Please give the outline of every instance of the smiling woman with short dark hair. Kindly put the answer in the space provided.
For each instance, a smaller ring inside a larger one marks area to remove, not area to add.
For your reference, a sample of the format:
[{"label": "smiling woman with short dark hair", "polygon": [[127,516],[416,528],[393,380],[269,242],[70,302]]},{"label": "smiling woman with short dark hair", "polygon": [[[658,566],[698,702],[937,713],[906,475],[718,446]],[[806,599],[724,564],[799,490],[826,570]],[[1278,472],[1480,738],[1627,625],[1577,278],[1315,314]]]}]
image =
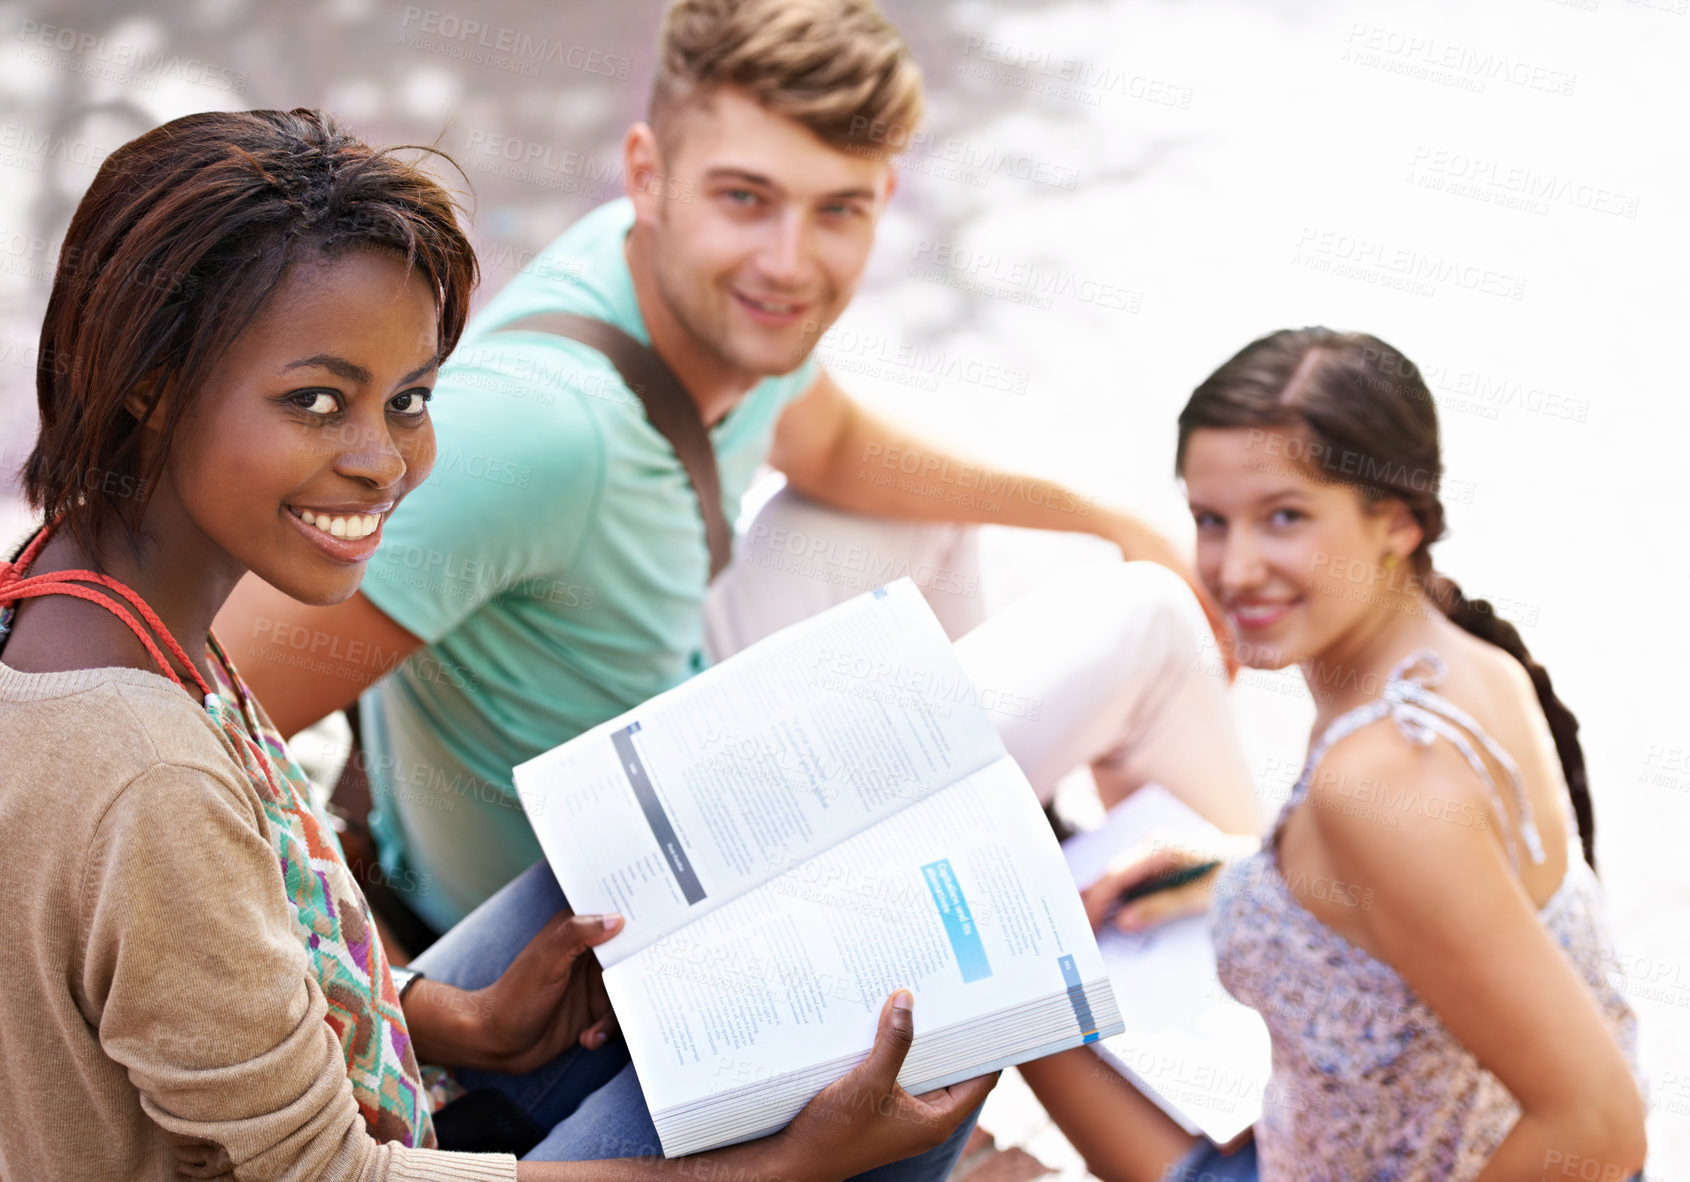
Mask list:
[{"label": "smiling woman with short dark hair", "polygon": [[366,147],[314,111],[201,114],[161,126],[116,151],[103,166],[68,227],[43,328],[38,383],[42,430],[25,470],[26,492],[47,523],[0,573],[0,756],[8,770],[0,811],[8,871],[0,880],[9,946],[21,953],[8,976],[2,1031],[12,1069],[35,1063],[10,1101],[2,1159],[33,1176],[151,1176],[173,1153],[233,1168],[281,1151],[318,1172],[343,1155],[356,1167],[386,1144],[433,1146],[430,1107],[385,957],[332,836],[311,810],[304,779],[208,633],[213,615],[246,569],[305,601],[328,602],[354,592],[384,515],[429,473],[435,449],[426,409],[434,373],[465,321],[477,263],[448,194],[412,164]]},{"label": "smiling woman with short dark hair", "polygon": [[[437,369],[459,340],[477,267],[450,194],[412,163],[369,148],[316,111],[189,115],[139,137],[107,158],[70,223],[47,309],[38,375],[42,427],[24,481],[44,524],[0,569],[0,1031],[8,1082],[0,1092],[0,1174],[9,1178],[474,1179],[569,1179],[603,1168],[441,1150],[420,1061],[458,1069],[495,1102],[457,1111],[458,1145],[512,1149],[509,1126],[576,1118],[614,1152],[626,1152],[599,1115],[574,1110],[617,1068],[611,1011],[590,948],[619,931],[620,917],[573,915],[555,893],[497,898],[452,933],[462,953],[436,980],[391,969],[368,907],[298,765],[209,630],[218,609],[247,570],[307,605],[338,604],[354,594],[389,512],[429,474],[436,450],[427,404]],[[910,1098],[895,1083],[913,1028],[907,992],[883,1007],[876,1044],[863,1064],[815,1099],[781,1135],[714,1153],[715,1167],[820,1182],[906,1159],[945,1143],[990,1088],[989,1078]],[[624,1162],[621,1176],[653,1179],[675,1168],[662,1161]]]}]

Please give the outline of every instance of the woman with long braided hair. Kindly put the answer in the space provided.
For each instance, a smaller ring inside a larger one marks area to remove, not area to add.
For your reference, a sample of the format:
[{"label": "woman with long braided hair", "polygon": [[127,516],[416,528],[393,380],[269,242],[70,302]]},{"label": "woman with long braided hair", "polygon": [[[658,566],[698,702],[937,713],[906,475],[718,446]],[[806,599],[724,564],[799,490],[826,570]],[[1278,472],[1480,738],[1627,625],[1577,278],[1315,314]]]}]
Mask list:
[{"label": "woman with long braided hair", "polygon": [[1438,426],[1432,397],[1413,362],[1374,336],[1313,328],[1277,332],[1248,345],[1196,388],[1179,419],[1177,462],[1197,529],[1198,574],[1232,620],[1239,661],[1258,668],[1300,667],[1317,707],[1305,768],[1265,840],[1223,850],[1164,849],[1115,869],[1086,894],[1095,923],[1131,883],[1173,867],[1218,859],[1225,867],[1198,884],[1147,896],[1120,909],[1112,921],[1133,930],[1210,907],[1221,983],[1263,1016],[1272,1037],[1273,1072],[1251,1143],[1230,1153],[1191,1137],[1084,1049],[1023,1067],[1030,1084],[1099,1177],[1111,1182],[1151,1179],[1525,1179],[1558,1172],[1624,1180],[1642,1168],[1645,1150],[1632,1009],[1605,976],[1614,959],[1594,870],[1594,822],[1575,720],[1512,626],[1434,569],[1430,549],[1445,533]]}]

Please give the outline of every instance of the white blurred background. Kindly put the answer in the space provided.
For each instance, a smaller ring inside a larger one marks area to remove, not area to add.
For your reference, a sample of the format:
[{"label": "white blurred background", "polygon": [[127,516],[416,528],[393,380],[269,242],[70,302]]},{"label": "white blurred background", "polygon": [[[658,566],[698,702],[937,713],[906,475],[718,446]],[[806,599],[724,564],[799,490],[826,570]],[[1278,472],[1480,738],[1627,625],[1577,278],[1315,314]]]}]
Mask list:
[{"label": "white blurred background", "polygon": [[[1518,0],[1327,4],[1316,0],[1098,0],[1039,5],[995,0],[887,0],[929,79],[927,139],[913,147],[860,297],[822,347],[823,359],[854,389],[954,443],[1137,508],[1187,539],[1191,533],[1171,471],[1174,417],[1194,384],[1245,342],[1274,328],[1315,323],[1372,331],[1405,351],[1431,378],[1443,418],[1451,537],[1436,551],[1439,566],[1513,617],[1581,720],[1600,832],[1599,857],[1621,946],[1614,971],[1636,1001],[1652,1090],[1652,1177],[1690,1175],[1690,756],[1684,606],[1690,579],[1686,380],[1676,353],[1690,321],[1690,163],[1683,121],[1690,108],[1690,0]],[[616,193],[619,136],[643,108],[659,0],[617,3],[157,0],[151,3],[0,4],[0,536],[17,537],[28,523],[11,481],[33,435],[35,343],[53,264],[70,212],[104,154],[149,126],[196,109],[327,105],[370,141],[435,143],[458,157],[475,185],[474,232],[491,292],[580,214]],[[1277,797],[1294,774],[1312,712],[1293,677],[1248,674],[1237,697],[1264,791]],[[996,547],[1009,586],[1047,572],[1069,552],[1039,539]]]}]

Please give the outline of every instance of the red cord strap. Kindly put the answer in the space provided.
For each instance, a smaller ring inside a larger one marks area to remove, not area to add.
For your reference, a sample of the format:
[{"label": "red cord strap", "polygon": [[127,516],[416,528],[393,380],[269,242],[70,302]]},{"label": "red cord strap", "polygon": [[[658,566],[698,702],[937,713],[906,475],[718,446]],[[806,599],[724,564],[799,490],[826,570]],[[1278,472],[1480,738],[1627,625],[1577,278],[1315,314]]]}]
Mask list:
[{"label": "red cord strap", "polygon": [[77,584],[92,583],[120,595],[139,612],[149,627],[161,637],[182,666],[189,670],[202,693],[210,697],[213,692],[192,662],[156,613],[130,587],[108,576],[88,570],[70,570],[26,577],[23,573],[33,562],[51,533],[52,526],[44,526],[14,562],[0,561],[0,607],[23,599],[53,594],[69,595],[105,607],[127,624],[167,676],[184,690],[189,689],[166,659],[153,638],[121,604],[104,592]]}]

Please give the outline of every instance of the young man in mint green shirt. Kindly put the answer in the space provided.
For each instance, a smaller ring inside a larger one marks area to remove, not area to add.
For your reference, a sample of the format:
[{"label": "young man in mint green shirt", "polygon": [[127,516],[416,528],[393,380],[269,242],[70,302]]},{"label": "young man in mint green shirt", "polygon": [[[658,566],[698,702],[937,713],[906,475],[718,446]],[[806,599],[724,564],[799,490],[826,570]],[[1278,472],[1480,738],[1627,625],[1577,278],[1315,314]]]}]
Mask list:
[{"label": "young man in mint green shirt", "polygon": [[[440,931],[542,855],[510,784],[511,767],[677,684],[705,667],[702,604],[710,570],[695,493],[667,443],[602,353],[552,334],[498,331],[502,325],[541,311],[570,311],[607,321],[643,342],[649,339],[623,249],[635,210],[625,198],[598,208],[565,233],[487,304],[441,377],[433,407],[440,450],[432,476],[385,526],[382,548],[371,562],[360,592],[372,605],[427,646],[362,697],[364,759],[376,803],[371,822],[388,868],[412,867],[418,889],[406,900]],[[808,359],[788,374],[762,378],[709,430],[729,519],[768,451],[781,413],[813,383],[819,367]]]},{"label": "young man in mint green shirt", "polygon": [[[629,196],[591,212],[481,309],[438,382],[432,409],[439,445],[432,476],[383,525],[383,543],[358,596],[332,609],[305,609],[260,586],[242,586],[220,623],[249,681],[286,735],[351,702],[362,689],[363,738],[383,864],[427,923],[443,931],[542,854],[512,789],[510,768],[703,669],[708,560],[702,519],[686,472],[602,354],[553,335],[498,330],[537,311],[571,311],[603,319],[656,348],[696,401],[716,451],[725,516],[732,522],[756,467],[768,460],[803,497],[849,514],[927,522],[989,523],[1101,534],[1127,554],[1184,569],[1172,545],[1129,514],[1107,510],[1057,484],[984,468],[884,421],[851,399],[809,354],[855,293],[896,178],[889,152],[919,120],[919,79],[901,41],[863,63],[865,85],[844,87],[831,107],[773,65],[742,77],[710,77],[673,21],[666,25],[650,123],[631,127],[624,146]],[[991,488],[996,497],[954,495]]]}]

